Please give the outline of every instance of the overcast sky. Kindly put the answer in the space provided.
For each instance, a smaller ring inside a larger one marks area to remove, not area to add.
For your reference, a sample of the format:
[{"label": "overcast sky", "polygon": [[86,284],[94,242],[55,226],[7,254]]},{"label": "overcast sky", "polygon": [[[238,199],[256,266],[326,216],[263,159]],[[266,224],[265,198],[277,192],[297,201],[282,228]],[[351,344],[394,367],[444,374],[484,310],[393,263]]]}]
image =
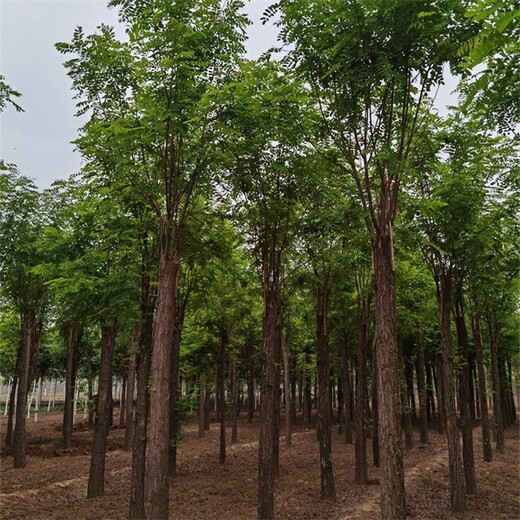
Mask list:
[{"label": "overcast sky", "polygon": [[[74,117],[75,107],[72,97],[71,83],[62,64],[65,58],[55,50],[54,44],[59,41],[70,41],[75,27],[81,25],[87,33],[93,32],[99,24],[117,25],[117,12],[106,7],[107,0],[0,0],[0,74],[6,77],[7,83],[23,95],[20,102],[26,112],[18,113],[8,107],[0,117],[0,158],[9,163],[15,163],[22,174],[34,178],[41,188],[46,188],[56,179],[67,178],[81,168],[81,158],[73,149],[71,142],[75,138],[82,121]],[[246,10],[254,24],[249,27],[248,56],[254,59],[276,42],[276,31],[259,23],[260,16],[272,0],[250,0]],[[449,78],[446,86],[442,87],[437,97],[437,105],[442,111],[446,104],[455,104],[454,97],[449,95],[455,88],[455,79]]]}]

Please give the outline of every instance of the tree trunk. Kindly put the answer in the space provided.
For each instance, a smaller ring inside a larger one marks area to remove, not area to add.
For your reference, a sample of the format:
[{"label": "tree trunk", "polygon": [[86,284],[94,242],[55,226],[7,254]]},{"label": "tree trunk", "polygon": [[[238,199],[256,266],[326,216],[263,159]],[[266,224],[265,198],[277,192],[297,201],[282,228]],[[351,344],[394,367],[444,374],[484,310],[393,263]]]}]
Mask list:
[{"label": "tree trunk", "polygon": [[417,380],[419,396],[420,412],[420,443],[424,444],[428,444],[428,428],[427,405],[427,393],[425,367],[425,335],[423,331],[420,331],[417,335],[418,344],[417,363]]},{"label": "tree trunk", "polygon": [[176,310],[174,319],[175,323],[171,358],[170,379],[170,402],[169,425],[169,443],[168,464],[170,477],[175,477],[177,470],[177,450],[180,437],[179,400],[180,395],[179,388],[180,364],[180,349],[182,320],[178,313],[177,302],[178,299],[176,295],[175,300],[175,306]]},{"label": "tree trunk", "polygon": [[140,328],[140,324],[138,323],[133,326],[131,345],[130,356],[128,367],[127,383],[126,400],[127,398],[126,416],[126,425],[124,447],[125,451],[130,451],[132,445],[134,429],[134,394],[136,371],[137,352],[139,347]]},{"label": "tree trunk", "polygon": [[462,303],[462,296],[458,290],[457,301],[455,306],[456,310],[455,320],[457,335],[457,339],[462,366],[459,376],[459,393],[461,409],[462,436],[463,442],[463,462],[466,494],[476,494],[477,490],[475,469],[473,435],[473,421],[471,416],[470,403],[470,383],[469,348],[467,330],[464,317]]},{"label": "tree trunk", "polygon": [[22,468],[26,466],[26,426],[27,404],[30,350],[34,323],[34,316],[26,315],[22,315],[22,341],[19,355],[18,372],[17,405],[16,403],[16,421],[14,431],[13,453],[14,457],[14,468]]},{"label": "tree trunk", "polygon": [[276,253],[265,248],[263,255],[263,299],[264,303],[263,328],[263,355],[260,406],[260,425],[258,454],[259,458],[258,471],[258,506],[257,515],[259,520],[272,520],[274,516],[274,482],[276,470],[275,465],[274,436],[278,419],[276,415],[277,408],[275,401],[279,393],[275,391],[276,377],[276,355],[280,348],[275,343],[280,340],[277,321],[279,317],[278,285],[279,275],[279,263],[272,257],[277,257]]},{"label": "tree trunk", "polygon": [[126,424],[126,393],[128,374],[128,366],[123,375],[122,379],[120,397],[120,408],[119,427],[124,428]]},{"label": "tree trunk", "polygon": [[284,333],[282,340],[284,371],[284,381],[285,403],[285,439],[287,447],[291,445],[292,425],[292,393],[290,371],[290,350],[287,335]]},{"label": "tree trunk", "polygon": [[437,425],[439,434],[444,434],[445,432],[446,417],[445,416],[444,394],[443,377],[443,359],[442,354],[436,354],[436,363],[435,368],[433,373],[434,377],[435,386],[437,401]]},{"label": "tree trunk", "polygon": [[376,340],[378,402],[380,411],[379,420],[379,433],[381,473],[381,511],[383,520],[396,520],[404,518],[406,514],[406,507],[402,451],[400,446],[401,428],[400,423],[401,417],[399,383],[399,366],[396,325],[395,277],[393,254],[393,242],[391,224],[382,221],[380,230],[372,238],[376,302],[375,311],[375,342]]},{"label": "tree trunk", "polygon": [[368,482],[366,439],[365,427],[366,419],[367,384],[366,379],[367,351],[367,324],[366,309],[358,299],[358,317],[357,368],[357,383],[356,398],[355,421],[355,474],[354,483],[363,485]]},{"label": "tree trunk", "polygon": [[151,363],[152,352],[155,297],[150,294],[150,282],[149,275],[144,275],[142,283],[140,337],[140,351],[137,369],[137,391],[132,443],[132,465],[129,516],[130,520],[141,520],[145,518],[145,465],[149,403],[148,383]]},{"label": "tree trunk", "polygon": [[344,409],[344,413],[343,417],[344,421],[344,435],[345,443],[352,444],[353,440],[352,433],[352,393],[349,364],[348,342],[343,338],[341,348],[341,356],[342,364],[343,382],[344,388],[343,393]]},{"label": "tree trunk", "polygon": [[108,325],[102,321],[101,326],[101,355],[98,394],[98,403],[96,415],[97,419],[96,421],[92,445],[91,460],[87,494],[87,498],[93,498],[98,497],[104,494],[106,444],[110,421],[111,396],[112,382],[112,358],[116,334],[116,326],[115,321]]},{"label": "tree trunk", "polygon": [[399,354],[401,362],[401,373],[404,380],[401,386],[401,398],[402,414],[404,426],[405,440],[405,448],[408,450],[413,448],[413,433],[411,413],[411,408],[408,396],[406,380],[407,362],[404,357],[402,341],[399,341]]},{"label": "tree trunk", "polygon": [[331,453],[332,449],[331,442],[332,424],[330,394],[330,365],[327,341],[327,321],[329,288],[318,285],[316,289],[316,320],[317,342],[317,363],[318,385],[317,414],[317,434],[319,443],[321,494],[322,498],[330,498],[335,499],[336,495],[335,488]]},{"label": "tree trunk", "polygon": [[218,360],[217,378],[218,386],[218,405],[220,428],[220,436],[219,461],[221,464],[225,463],[226,457],[226,412],[225,389],[225,368],[226,354],[228,343],[228,331],[223,327],[220,331],[220,346]]},{"label": "tree trunk", "polygon": [[5,447],[12,447],[13,443],[13,424],[14,420],[16,403],[17,381],[17,377],[15,374],[12,384],[9,396],[7,428],[5,442]]},{"label": "tree trunk", "polygon": [[505,445],[502,407],[502,401],[500,380],[499,371],[499,347],[498,343],[499,333],[499,325],[490,321],[488,322],[489,330],[489,335],[491,358],[491,370],[493,393],[493,405],[495,422],[497,450],[501,454],[504,450]]},{"label": "tree trunk", "polygon": [[255,400],[253,362],[252,348],[249,340],[248,339],[246,344],[247,360],[247,368],[248,372],[247,385],[247,391],[248,413],[248,423],[251,424],[254,415],[255,407]]},{"label": "tree trunk", "polygon": [[63,440],[63,445],[65,449],[70,449],[72,442],[73,418],[73,402],[75,393],[77,364],[79,351],[78,346],[78,327],[76,322],[69,322],[67,330],[67,354],[66,367],[65,386],[64,409],[62,432]]},{"label": "tree trunk", "polygon": [[380,466],[379,432],[379,409],[377,383],[377,363],[376,344],[374,340],[372,343],[372,393],[373,425],[372,446],[373,464],[376,468]]},{"label": "tree trunk", "polygon": [[427,419],[429,420],[434,418],[436,414],[435,402],[433,389],[434,387],[432,371],[433,371],[431,363],[428,361],[425,367],[426,369],[426,384],[427,406]]},{"label": "tree trunk", "polygon": [[236,444],[238,440],[238,426],[237,422],[238,418],[238,408],[237,406],[238,402],[237,379],[237,372],[236,359],[233,357],[231,369],[231,393],[232,397],[231,408],[231,423],[232,429],[231,440],[231,444]]},{"label": "tree trunk", "polygon": [[202,439],[205,435],[205,423],[206,403],[206,399],[205,376],[200,374],[199,379],[198,406],[198,437]]},{"label": "tree trunk", "polygon": [[451,507],[453,512],[465,511],[465,495],[464,476],[459,441],[459,435],[455,399],[453,368],[453,357],[451,340],[451,272],[441,272],[440,277],[440,323],[442,346],[442,379],[444,414],[445,418],[448,447],[450,478],[451,500]]},{"label": "tree trunk", "polygon": [[164,229],[165,224],[163,222],[160,237],[161,244],[160,251],[158,284],[157,305],[153,353],[151,365],[151,381],[150,414],[147,430],[145,484],[145,508],[146,518],[167,520],[169,516],[169,428],[171,381],[172,351],[174,342],[175,320],[175,306],[177,293],[180,262],[180,252],[177,250],[171,255],[169,240],[173,237]]}]

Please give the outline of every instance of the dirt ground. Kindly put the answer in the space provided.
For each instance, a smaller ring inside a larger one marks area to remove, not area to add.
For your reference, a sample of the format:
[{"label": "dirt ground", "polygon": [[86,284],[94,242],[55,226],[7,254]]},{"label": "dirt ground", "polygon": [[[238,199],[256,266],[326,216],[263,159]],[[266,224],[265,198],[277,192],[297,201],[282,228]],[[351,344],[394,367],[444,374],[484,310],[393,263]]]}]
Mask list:
[{"label": "dirt ground", "polygon": [[[74,429],[73,447],[68,453],[60,449],[61,414],[41,414],[37,423],[28,421],[28,463],[26,469],[12,469],[12,458],[4,449],[0,462],[0,519],[71,519],[75,520],[122,519],[127,516],[130,475],[130,454],[122,450],[124,430],[114,428],[110,430],[107,463],[105,497],[87,500],[86,495],[90,457],[89,450],[92,432],[80,422]],[[238,444],[228,447],[226,464],[218,463],[219,425],[213,424],[203,439],[199,439],[195,427],[185,427],[179,453],[179,474],[170,484],[170,518],[177,520],[239,520],[256,519],[258,418],[250,425],[240,420]],[[410,518],[420,520],[515,520],[520,518],[520,451],[518,426],[507,430],[505,454],[495,453],[492,463],[482,462],[479,427],[475,428],[475,442],[478,494],[468,498],[466,513],[450,514],[447,455],[445,437],[430,431],[430,445],[417,445],[404,453],[405,459],[407,505]],[[281,438],[280,475],[276,483],[276,500],[275,511],[277,519],[375,520],[379,518],[379,469],[370,466],[369,475],[374,483],[366,486],[354,485],[354,447],[343,443],[341,436],[335,431],[333,441],[334,474],[337,493],[336,503],[320,499],[318,449],[315,432],[296,425],[292,446],[287,447]],[[4,438],[6,421],[4,417],[0,421],[2,442]],[[368,454],[372,450],[368,440]]]}]

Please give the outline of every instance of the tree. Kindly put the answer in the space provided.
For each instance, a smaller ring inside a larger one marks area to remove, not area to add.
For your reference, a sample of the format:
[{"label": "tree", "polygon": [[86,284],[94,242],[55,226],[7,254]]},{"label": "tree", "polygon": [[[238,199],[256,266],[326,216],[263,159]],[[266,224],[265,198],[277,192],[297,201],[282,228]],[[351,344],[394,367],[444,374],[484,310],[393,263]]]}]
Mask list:
[{"label": "tree", "polygon": [[354,179],[371,241],[376,289],[375,304],[375,346],[377,355],[379,406],[384,411],[379,420],[379,441],[381,445],[381,493],[383,518],[402,519],[406,513],[402,455],[400,445],[400,402],[397,337],[396,332],[394,239],[393,234],[400,183],[418,132],[424,124],[419,111],[430,88],[441,81],[443,64],[454,57],[460,36],[455,29],[463,9],[458,1],[426,2],[388,0],[383,2],[363,1],[337,1],[325,3],[302,0],[283,0],[275,4],[281,12],[281,38],[284,43],[293,45],[287,60],[310,83],[320,107],[329,142],[334,142],[336,153],[328,156],[338,169]]}]

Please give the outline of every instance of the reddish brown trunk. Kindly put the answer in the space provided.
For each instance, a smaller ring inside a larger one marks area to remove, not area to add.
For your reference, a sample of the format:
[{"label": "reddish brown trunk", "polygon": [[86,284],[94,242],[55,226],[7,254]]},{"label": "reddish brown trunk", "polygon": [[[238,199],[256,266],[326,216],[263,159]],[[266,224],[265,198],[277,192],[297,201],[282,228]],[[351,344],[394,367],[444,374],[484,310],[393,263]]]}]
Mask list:
[{"label": "reddish brown trunk", "polygon": [[130,352],[130,357],[128,365],[127,382],[126,397],[127,401],[126,412],[126,426],[124,447],[125,451],[130,451],[132,443],[134,428],[134,395],[136,371],[136,365],[137,353],[139,345],[140,329],[140,325],[138,322],[133,328]]},{"label": "reddish brown trunk", "polygon": [[159,265],[157,304],[153,353],[151,365],[151,380],[150,415],[147,430],[146,456],[145,497],[145,508],[146,518],[155,519],[169,519],[169,448],[170,444],[169,433],[172,351],[174,342],[175,320],[175,304],[177,292],[180,255],[177,250],[173,255],[170,250],[169,235],[165,230],[161,228],[161,241]]},{"label": "reddish brown trunk", "polygon": [[225,388],[225,368],[226,354],[228,342],[228,333],[226,329],[221,329],[220,334],[220,346],[218,359],[217,382],[218,404],[219,402],[218,408],[220,427],[219,461],[221,464],[225,463],[226,457],[226,411]]},{"label": "reddish brown trunk", "polygon": [[316,305],[317,357],[318,391],[317,410],[317,434],[319,443],[321,494],[322,498],[330,498],[335,499],[336,495],[335,488],[331,455],[332,447],[331,433],[332,427],[330,392],[330,365],[327,341],[327,329],[328,297],[329,289],[318,285],[316,292]]},{"label": "reddish brown trunk", "polygon": [[34,323],[34,316],[24,315],[22,318],[22,341],[19,355],[18,372],[17,402],[16,409],[16,421],[14,431],[13,453],[14,457],[14,468],[22,468],[26,466],[26,424],[29,369],[29,364],[31,341]]},{"label": "reddish brown trunk", "polygon": [[375,311],[375,334],[377,365],[377,382],[379,411],[379,432],[381,479],[381,510],[383,520],[397,520],[405,517],[406,508],[402,451],[400,446],[401,428],[400,423],[401,419],[399,381],[399,362],[396,327],[395,279],[393,256],[393,242],[390,224],[383,223],[386,229],[380,229],[373,239],[373,252],[376,302]]},{"label": "reddish brown trunk", "polygon": [[357,383],[356,398],[355,421],[355,474],[354,483],[363,485],[368,482],[366,439],[365,425],[366,421],[366,406],[367,402],[366,375],[367,351],[367,325],[366,310],[358,300],[358,332],[357,355]]},{"label": "reddish brown trunk", "polygon": [[90,469],[87,493],[87,498],[94,498],[104,494],[105,468],[106,443],[110,422],[111,394],[112,382],[112,358],[116,334],[116,327],[115,322],[108,324],[101,322],[101,354],[100,369],[98,391],[98,402],[96,414],[96,421],[92,445]]},{"label": "reddish brown trunk", "polygon": [[440,323],[442,346],[442,379],[444,414],[445,418],[448,447],[451,497],[451,507],[453,512],[465,511],[465,495],[464,476],[460,449],[454,386],[453,365],[453,357],[451,341],[451,273],[442,272],[440,276]]},{"label": "reddish brown trunk", "polygon": [[344,388],[343,392],[344,410],[343,416],[344,422],[344,438],[346,443],[352,444],[353,440],[352,433],[352,390],[350,382],[349,355],[347,340],[343,339],[342,343],[341,354],[342,364],[343,382]]},{"label": "reddish brown trunk", "polygon": [[275,388],[277,382],[276,371],[277,354],[280,350],[276,343],[281,339],[278,330],[279,308],[278,295],[279,265],[273,257],[277,256],[274,252],[266,250],[263,256],[263,297],[264,305],[263,328],[263,355],[260,402],[260,418],[259,447],[258,454],[259,458],[258,473],[258,506],[257,515],[259,520],[270,520],[274,518],[274,482],[276,471],[276,458],[274,442],[274,436],[276,432],[276,424],[279,418],[276,414],[277,408],[275,401],[278,397],[278,393]]},{"label": "reddish brown trunk", "polygon": [[420,419],[420,441],[423,445],[429,443],[428,436],[427,398],[426,378],[425,371],[425,335],[422,331],[417,334],[418,345],[417,366],[417,378],[419,397]]},{"label": "reddish brown trunk", "polygon": [[155,297],[150,294],[150,278],[146,275],[143,280],[141,311],[140,352],[137,370],[137,390],[133,437],[132,442],[132,467],[129,516],[130,520],[142,520],[145,516],[145,465],[146,443],[149,403],[148,385],[151,361],[152,350]]},{"label": "reddish brown trunk", "polygon": [[458,293],[456,307],[456,312],[455,321],[457,334],[458,352],[462,362],[462,365],[459,376],[459,397],[461,409],[462,436],[463,442],[463,462],[466,493],[471,494],[476,494],[477,490],[476,481],[474,456],[473,435],[473,421],[471,416],[470,403],[470,383],[469,348],[467,331],[462,308],[462,296]]},{"label": "reddish brown trunk", "polygon": [[503,453],[505,445],[502,409],[502,400],[500,380],[499,369],[499,347],[498,343],[499,333],[499,325],[490,321],[488,322],[489,330],[489,337],[491,357],[491,370],[493,393],[493,406],[495,422],[497,451]]},{"label": "reddish brown trunk", "polygon": [[72,443],[73,417],[73,404],[75,392],[76,371],[77,367],[79,350],[78,345],[78,328],[76,322],[69,322],[67,329],[67,354],[66,367],[65,386],[64,409],[63,422],[62,429],[63,445],[65,449],[70,449]]}]

